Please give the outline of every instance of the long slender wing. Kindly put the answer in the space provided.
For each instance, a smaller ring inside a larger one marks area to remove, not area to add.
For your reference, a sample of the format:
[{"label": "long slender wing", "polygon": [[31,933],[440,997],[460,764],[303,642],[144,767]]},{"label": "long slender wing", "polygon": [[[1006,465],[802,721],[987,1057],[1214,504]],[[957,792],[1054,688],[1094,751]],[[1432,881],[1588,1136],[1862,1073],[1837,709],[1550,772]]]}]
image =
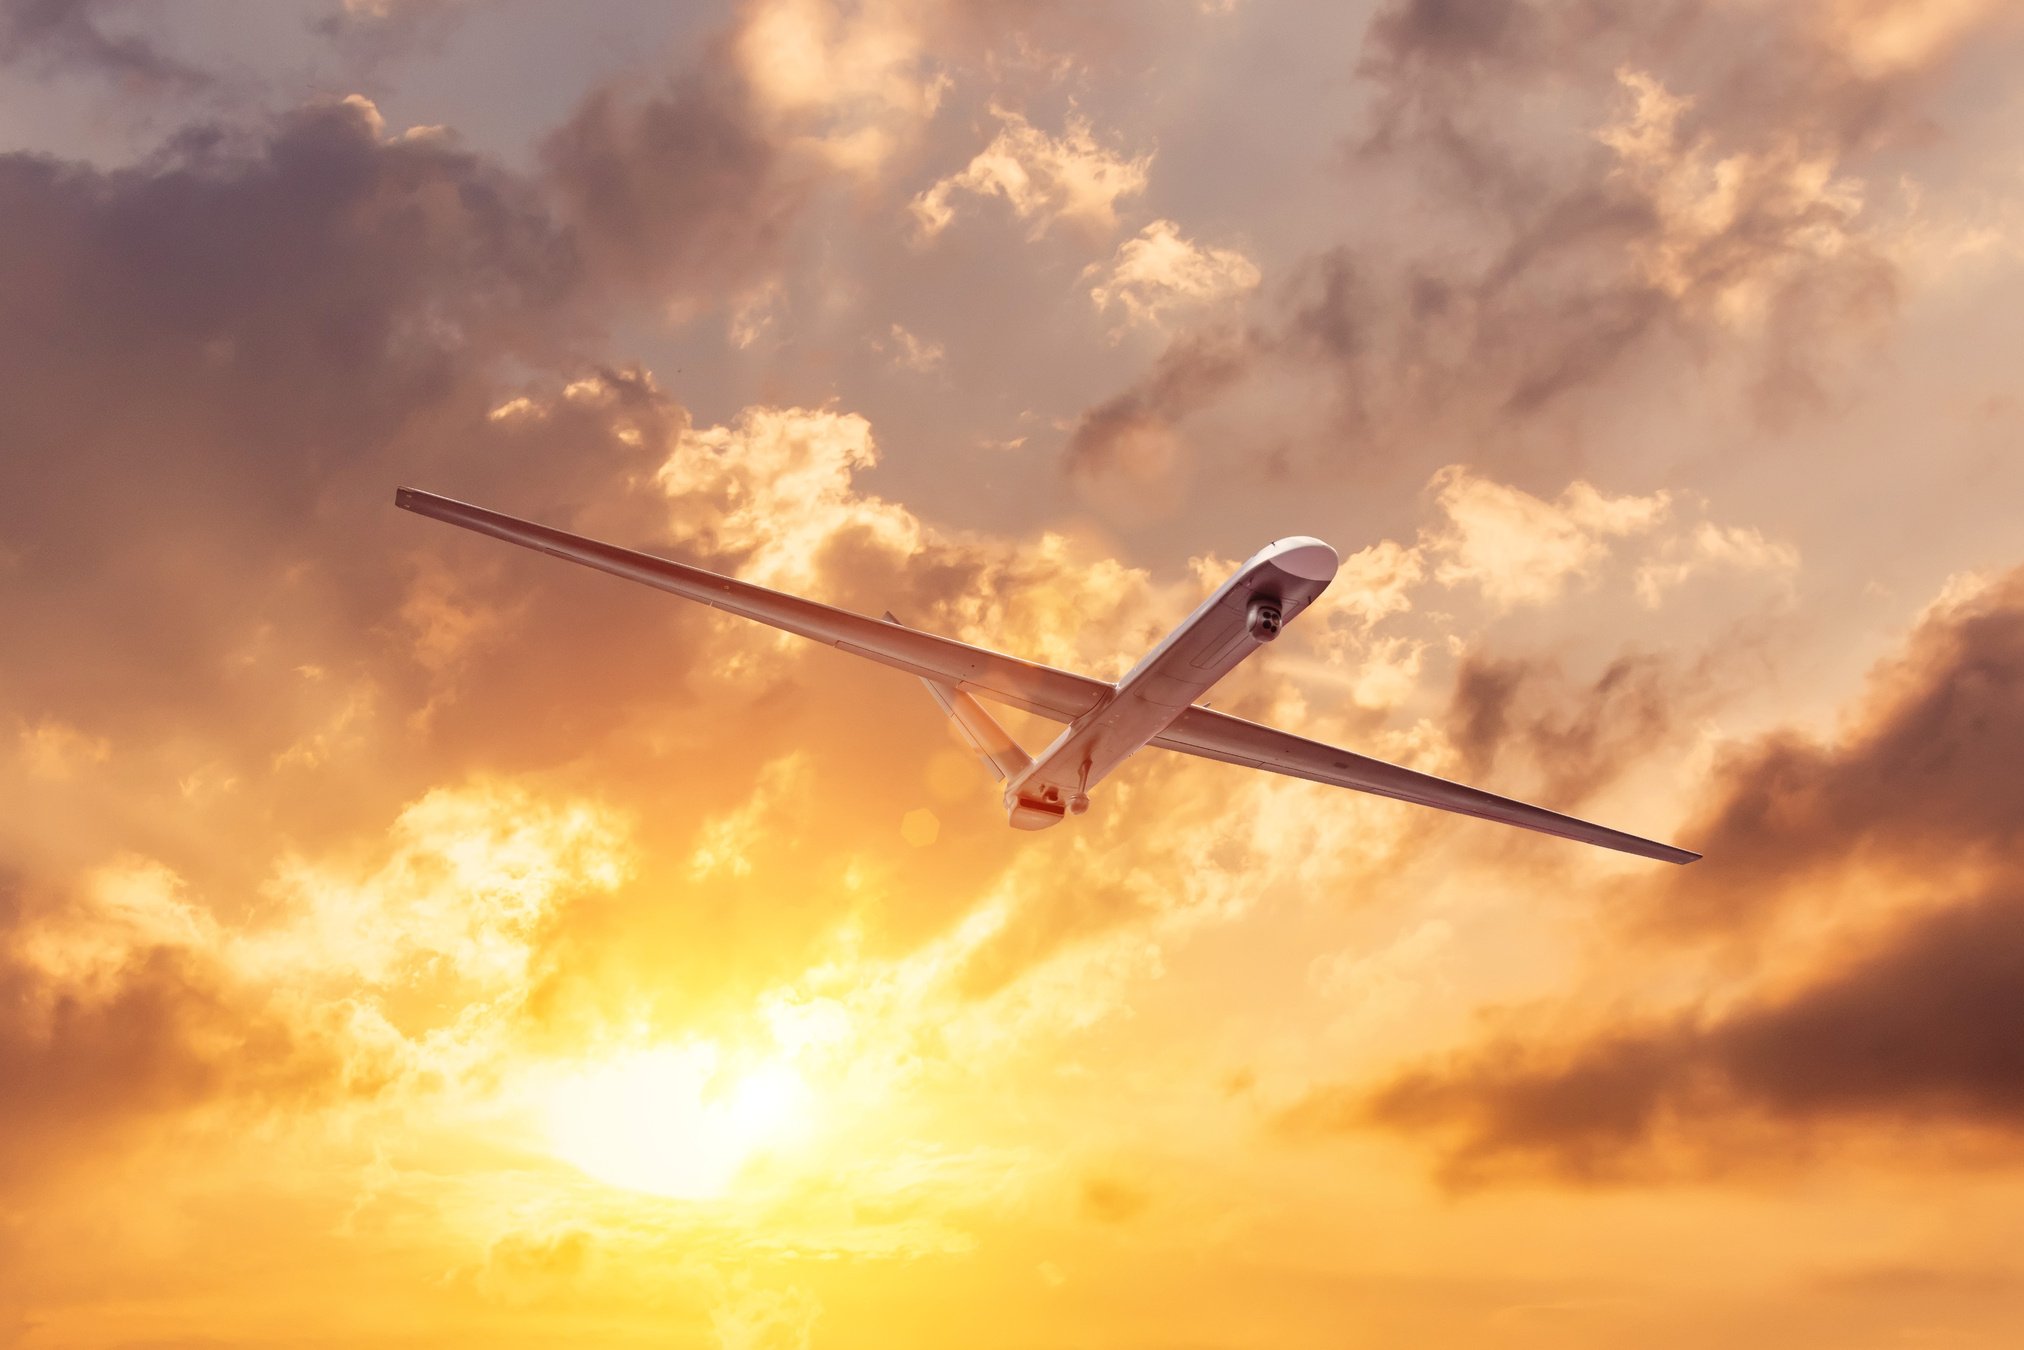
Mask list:
[{"label": "long slender wing", "polygon": [[579,536],[404,486],[396,491],[396,506],[654,587],[812,639],[927,679],[988,696],[1044,717],[1068,722],[1091,710],[1113,687],[1104,682],[746,583],[702,569]]},{"label": "long slender wing", "polygon": [[1698,854],[1608,828],[1347,751],[1198,706],[1189,707],[1150,744],[1183,753],[1381,795],[1508,824],[1679,865],[1697,860]]}]

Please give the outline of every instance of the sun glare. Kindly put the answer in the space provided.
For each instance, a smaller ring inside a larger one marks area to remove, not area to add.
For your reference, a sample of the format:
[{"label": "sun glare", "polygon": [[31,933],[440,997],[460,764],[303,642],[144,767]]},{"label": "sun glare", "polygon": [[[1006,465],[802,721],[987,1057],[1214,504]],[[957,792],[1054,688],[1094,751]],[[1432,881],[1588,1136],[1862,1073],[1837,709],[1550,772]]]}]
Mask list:
[{"label": "sun glare", "polygon": [[714,1044],[703,1043],[626,1051],[566,1076],[552,1088],[547,1105],[548,1131],[555,1154],[586,1173],[615,1186],[673,1198],[706,1199],[722,1196],[755,1155],[791,1141],[806,1124],[810,1094],[806,1083],[794,1066],[776,1059],[739,1072],[730,1071]]}]

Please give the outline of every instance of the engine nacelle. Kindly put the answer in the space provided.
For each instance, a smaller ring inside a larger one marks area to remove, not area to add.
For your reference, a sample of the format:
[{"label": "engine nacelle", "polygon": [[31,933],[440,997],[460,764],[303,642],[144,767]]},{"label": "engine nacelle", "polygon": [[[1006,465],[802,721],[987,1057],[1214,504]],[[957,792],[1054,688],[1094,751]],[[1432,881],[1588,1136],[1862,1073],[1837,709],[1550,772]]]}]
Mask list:
[{"label": "engine nacelle", "polygon": [[1271,642],[1279,635],[1283,622],[1282,613],[1278,602],[1266,599],[1259,599],[1251,602],[1247,614],[1247,629],[1251,637],[1260,642]]}]

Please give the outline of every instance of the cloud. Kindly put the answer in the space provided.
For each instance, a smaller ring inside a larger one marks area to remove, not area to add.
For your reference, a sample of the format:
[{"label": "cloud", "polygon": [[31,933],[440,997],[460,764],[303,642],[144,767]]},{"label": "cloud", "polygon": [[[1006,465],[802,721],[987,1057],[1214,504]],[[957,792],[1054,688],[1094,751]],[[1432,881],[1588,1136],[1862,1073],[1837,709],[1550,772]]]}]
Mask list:
[{"label": "cloud", "polygon": [[326,13],[314,22],[316,31],[334,40],[344,50],[364,57],[369,63],[422,48],[425,44],[440,43],[474,7],[469,0],[322,0]]},{"label": "cloud", "polygon": [[1996,1131],[2013,1161],[2024,1139],[2024,895],[2006,889],[1912,922],[1880,948],[1784,997],[1761,997],[1739,1008],[1610,1031],[1569,1047],[1495,1041],[1440,1065],[1406,1073],[1351,1101],[1325,1095],[1296,1108],[1293,1125],[1325,1126],[1355,1120],[1437,1141],[1448,1180],[1466,1185],[1542,1173],[1582,1182],[1619,1182],[1669,1176],[1758,1172],[1804,1160],[1812,1143],[1801,1127],[1918,1124],[1926,1130],[1978,1128]]},{"label": "cloud", "polygon": [[2000,0],[1941,0],[1937,3],[1915,3],[1911,0],[1835,0],[1819,7],[1823,39],[1843,56],[1857,76],[1880,81],[1925,70],[1949,56],[1978,31],[2012,18]]},{"label": "cloud", "polygon": [[2017,862],[2011,825],[2024,810],[2024,790],[2011,768],[2024,750],[2024,724],[2011,693],[2024,682],[2024,573],[1961,579],[1932,604],[1910,634],[1903,651],[1873,671],[1867,692],[1830,739],[1784,730],[1732,748],[1719,757],[1704,805],[1686,832],[1707,855],[1707,875],[1677,880],[1654,920],[1679,933],[1748,931],[1782,906],[1801,902],[1834,873],[1900,875],[1935,880],[1987,868],[2008,869]]},{"label": "cloud", "polygon": [[1597,135],[1618,157],[1617,172],[1652,209],[1654,229],[1631,248],[1645,281],[1667,296],[1706,308],[1719,322],[1738,326],[1761,318],[1772,290],[1791,274],[1860,248],[1854,227],[1863,207],[1859,184],[1835,176],[1831,157],[1808,157],[1793,143],[1781,143],[1764,152],[1742,151],[1716,159],[1705,140],[1684,137],[1680,124],[1692,100],[1674,96],[1649,74],[1627,69],[1618,76],[1633,98],[1628,109]]},{"label": "cloud", "polygon": [[1649,532],[1666,520],[1670,507],[1668,494],[1608,497],[1586,482],[1575,481],[1551,504],[1509,486],[1485,480],[1457,466],[1440,471],[1430,484],[1446,520],[1426,541],[1427,550],[1437,559],[1433,575],[1444,586],[1472,585],[1496,608],[1552,602],[1569,582],[1589,575],[1606,554],[1609,540]]},{"label": "cloud", "polygon": [[1117,201],[1145,190],[1152,154],[1131,158],[1098,144],[1088,119],[1070,114],[1059,137],[1049,136],[1016,111],[995,107],[991,111],[1001,124],[998,134],[964,169],[940,180],[913,200],[911,210],[921,237],[934,238],[954,220],[956,193],[1002,197],[1020,220],[1030,221],[1029,238],[1038,239],[1064,221],[1102,235],[1115,229]]},{"label": "cloud", "polygon": [[[703,779],[667,772],[668,742],[639,733],[640,721],[708,661],[678,641],[708,622],[639,590],[573,573],[529,586],[530,562],[393,511],[389,489],[407,480],[629,542],[664,544],[707,511],[752,558],[807,576],[792,547],[864,535],[874,549],[899,516],[838,486],[872,451],[862,419],[761,417],[740,444],[713,443],[640,372],[588,366],[576,346],[592,276],[538,181],[505,171],[438,134],[391,135],[370,103],[355,98],[296,111],[263,130],[186,136],[140,166],[107,172],[26,155],[0,157],[0,292],[19,321],[0,374],[12,440],[0,477],[0,600],[21,636],[0,659],[20,716],[0,760],[0,853],[36,909],[5,945],[39,953],[35,967],[3,963],[9,1006],[51,1010],[13,1025],[7,1076],[111,1167],[128,1141],[259,1113],[270,1098],[313,1133],[323,1104],[450,1080],[542,1022],[523,997],[596,940],[596,920],[564,912],[578,896],[632,894],[622,830],[549,777],[589,757],[622,798],[685,822],[702,817]],[[784,541],[709,494],[728,486],[696,467],[656,480],[678,445],[701,460],[728,449],[762,509],[800,522]],[[81,882],[127,851],[152,867],[110,889]],[[628,786],[643,754],[668,796]],[[709,733],[746,745],[767,718]],[[589,661],[600,695],[580,698]]]},{"label": "cloud", "polygon": [[1092,483],[1115,478],[1139,490],[1166,481],[1185,464],[1177,424],[1188,415],[1203,408],[1241,381],[1252,369],[1252,347],[1246,335],[1216,328],[1187,334],[1171,343],[1144,379],[1081,415],[1067,443],[1065,458],[1070,473]]},{"label": "cloud", "polygon": [[1406,547],[1392,540],[1382,540],[1344,558],[1330,589],[1331,604],[1354,615],[1359,626],[1366,630],[1385,619],[1412,610],[1411,593],[1424,581],[1426,572],[1424,554],[1418,547]]},{"label": "cloud", "polygon": [[209,83],[210,77],[197,68],[164,53],[152,40],[137,33],[108,31],[107,19],[111,13],[135,8],[118,0],[5,0],[0,5],[0,68],[22,65],[102,76],[130,88],[156,91],[193,89]]},{"label": "cloud", "polygon": [[536,943],[558,907],[578,893],[616,890],[633,868],[630,834],[623,816],[590,802],[552,802],[517,784],[484,781],[436,789],[403,808],[386,834],[385,857],[369,870],[284,856],[262,890],[283,909],[281,921],[245,934],[233,958],[251,974],[294,982],[330,982],[346,988],[443,979],[464,984],[479,997],[489,997],[524,982]]},{"label": "cloud", "polygon": [[[295,111],[262,136],[185,137],[143,167],[105,172],[27,155],[0,156],[0,209],[12,223],[0,250],[0,289],[17,319],[0,366],[0,396],[10,411],[10,452],[0,470],[0,521],[15,559],[0,580],[20,632],[35,634],[36,660],[18,646],[1,662],[26,708],[123,745],[135,729],[223,703],[251,733],[308,688],[295,667],[333,668],[303,624],[289,630],[307,642],[284,654],[259,625],[276,607],[327,613],[322,600],[366,595],[382,583],[380,513],[321,523],[354,539],[350,549],[313,549],[315,502],[377,500],[394,477],[461,452],[395,449],[411,419],[479,397],[489,363],[510,358],[542,365],[568,352],[580,277],[569,247],[527,185],[439,137],[387,136],[372,105],[356,98]],[[59,674],[75,669],[125,672],[120,690]],[[291,675],[254,693],[245,677],[270,661]]]},{"label": "cloud", "polygon": [[29,775],[47,779],[69,779],[86,766],[105,763],[111,752],[110,742],[102,736],[93,736],[63,722],[46,718],[21,728],[20,737],[20,754]]},{"label": "cloud", "polygon": [[861,174],[875,173],[935,113],[950,82],[930,53],[937,6],[914,0],[879,0],[849,6],[828,0],[760,0],[745,7],[732,42],[738,65],[757,102],[784,135],[798,139],[836,167]]},{"label": "cloud", "polygon": [[674,444],[658,475],[687,537],[706,540],[712,553],[743,558],[741,574],[759,583],[805,594],[828,567],[827,549],[840,538],[853,538],[862,546],[902,560],[920,549],[921,523],[904,508],[857,491],[852,475],[878,462],[869,422],[861,415],[795,408],[750,408],[731,426],[685,431]]},{"label": "cloud", "polygon": [[1105,276],[1101,264],[1091,264],[1083,279],[1096,278],[1089,293],[1099,311],[1118,306],[1124,311],[1124,325],[1160,326],[1171,310],[1221,305],[1255,288],[1262,277],[1255,263],[1234,249],[1200,246],[1182,237],[1175,222],[1160,219],[1146,226],[1139,235],[1121,245]]},{"label": "cloud", "polygon": [[755,857],[768,849],[771,828],[779,817],[807,811],[813,805],[810,793],[811,781],[806,756],[797,752],[772,761],[761,770],[752,793],[736,810],[704,821],[698,833],[700,838],[690,863],[691,878],[701,880],[721,871],[738,878],[751,875]]},{"label": "cloud", "polygon": [[[1865,176],[1851,167],[1887,124],[1908,135],[1924,90],[1917,80],[1882,88],[1854,75],[1792,7],[1687,3],[1622,11],[1511,0],[1475,5],[1396,0],[1371,21],[1360,68],[1378,92],[1370,130],[1350,147],[1349,169],[1363,182],[1414,191],[1440,205],[1438,229],[1365,242],[1357,258],[1321,256],[1310,265],[1329,290],[1297,313],[1286,335],[1292,350],[1335,365],[1348,415],[1404,437],[1433,417],[1481,419],[1486,437],[1570,399],[1593,399],[1633,380],[1651,357],[1711,363],[1734,377],[1755,416],[1777,426],[1830,405],[1846,369],[1866,355],[1895,314],[1901,286],[1889,219],[1871,205]],[[1556,115],[1542,123],[1535,97],[1550,86]]]},{"label": "cloud", "polygon": [[[1932,117],[1945,51],[1880,83],[1855,73],[1824,23],[1826,8],[1688,3],[1622,11],[1515,0],[1477,5],[1401,0],[1382,7],[1367,29],[1359,72],[1375,94],[1362,130],[1344,145],[1343,171],[1352,189],[1379,201],[1407,193],[1422,206],[1409,222],[1370,213],[1341,242],[1274,269],[1285,280],[1248,309],[1249,328],[1234,334],[1226,316],[1168,306],[1162,320],[1178,325],[1168,357],[1131,388],[1094,403],[1069,439],[1066,467],[1087,486],[1115,475],[1112,506],[1142,515],[1182,505],[1195,465],[1339,474],[1360,463],[1405,463],[1431,470],[1465,445],[1472,468],[1518,478],[1539,464],[1539,429],[1564,440],[1566,417],[1615,417],[1650,390],[1688,380],[1710,406],[1738,405],[1762,430],[1788,431],[1857,397],[1853,373],[1875,360],[1899,312],[1913,250],[1890,185],[1902,176],[1885,149],[1916,137]],[[1214,345],[1223,351],[1215,380],[1175,388],[1162,374]],[[1217,417],[1217,442],[1191,445],[1179,423],[1202,414]],[[1130,319],[1161,304],[1157,287],[1128,309],[1124,291],[1109,304]],[[2002,21],[1978,10],[1962,32],[1984,31]],[[1655,570],[1647,595],[1668,589]],[[1337,424],[1315,435],[1315,415]]]},{"label": "cloud", "polygon": [[1614,659],[1591,684],[1573,687],[1551,663],[1466,655],[1457,672],[1446,718],[1454,747],[1471,778],[1487,779],[1496,767],[1500,781],[1513,782],[1518,768],[1508,761],[1522,756],[1548,799],[1571,804],[1599,791],[1693,721],[1691,714],[1706,707],[1714,691],[1706,671],[1681,671],[1667,657],[1634,653]]},{"label": "cloud", "polygon": [[[1292,388],[1324,397],[1364,455],[1410,463],[1430,445],[1462,439],[1476,468],[1516,469],[1537,459],[1524,428],[1580,409],[1604,411],[1646,383],[1692,376],[1768,428],[1788,428],[1850,396],[1847,374],[1876,353],[1903,292],[1899,220],[1876,200],[1865,141],[1777,92],[1794,45],[1816,41],[1769,18],[1777,6],[1669,6],[1670,20],[1583,7],[1505,3],[1459,6],[1428,2],[1390,4],[1368,29],[1362,72],[1378,92],[1368,133],[1349,146],[1344,170],[1362,193],[1410,193],[1425,203],[1425,229],[1374,218],[1347,240],[1283,269],[1286,280],[1229,350],[1231,376],[1189,396],[1188,414],[1223,405],[1261,421],[1239,398],[1248,387]],[[1171,438],[1172,417],[1134,420],[1127,442],[1155,449],[1139,458],[1168,464],[1184,458]],[[1764,55],[1745,33],[1716,33],[1733,13],[1777,28],[1776,52]],[[1176,334],[1174,360],[1205,345],[1218,320]],[[1086,469],[1085,452],[1115,438],[1079,432],[1070,447],[1071,470]],[[1084,422],[1107,422],[1123,397],[1144,403],[1157,371],[1137,390],[1099,405]],[[1341,454],[1314,452],[1306,469],[1342,471]],[[1261,445],[1239,436],[1226,455],[1256,462]],[[1916,89],[1892,95],[1913,108]]]},{"label": "cloud", "polygon": [[918,374],[928,374],[942,368],[946,360],[946,351],[941,343],[921,338],[898,323],[893,323],[887,339],[873,338],[872,343],[875,349],[888,354],[892,364],[897,368],[908,370]]},{"label": "cloud", "polygon": [[1659,608],[1665,601],[1667,593],[1695,578],[1712,572],[1757,573],[1789,578],[1801,562],[1796,546],[1766,537],[1759,528],[1739,526],[1723,526],[1704,520],[1685,538],[1668,542],[1661,556],[1639,566],[1634,583],[1640,600],[1648,608]]},{"label": "cloud", "polygon": [[1666,491],[1611,495],[1578,478],[1550,500],[1452,464],[1435,472],[1426,485],[1438,517],[1420,529],[1412,546],[1386,540],[1347,558],[1337,584],[1346,586],[1342,602],[1363,630],[1414,607],[1413,592],[1429,578],[1446,588],[1478,593],[1493,613],[1558,602],[1571,589],[1599,584],[1620,555],[1643,556],[1632,571],[1636,594],[1647,607],[1659,608],[1673,590],[1705,572],[1784,576],[1798,566],[1798,550],[1753,528],[1681,519],[1693,507]]},{"label": "cloud", "polygon": [[767,129],[743,85],[708,69],[677,77],[653,93],[612,85],[596,89],[542,147],[543,166],[588,263],[614,287],[645,287],[675,312],[754,284],[775,262],[816,178],[808,166],[787,155]]},{"label": "cloud", "polygon": [[[1834,154],[1794,136],[1768,139],[1762,149],[1715,152],[1705,137],[1687,139],[1679,127],[1689,101],[1674,97],[1648,74],[1626,70],[1619,76],[1635,98],[1631,112],[1598,134],[1620,159],[1615,172],[1650,210],[1652,226],[1629,245],[1643,282],[1675,303],[1686,318],[1766,335],[1769,358],[1758,387],[1760,407],[1773,414],[1820,398],[1817,366],[1853,333],[1874,329],[1894,309],[1898,288],[1896,268],[1863,218],[1863,185],[1838,173]],[[1786,355],[1800,331],[1825,351],[1798,360]]]},{"label": "cloud", "polygon": [[[1629,67],[1689,71],[1727,95],[1708,115],[1726,134],[1753,125],[1773,136],[1795,135],[1841,151],[1904,135],[1933,74],[1977,33],[1994,33],[2008,21],[2003,5],[1983,0],[1920,4],[1913,0],[1822,0],[1797,6],[1725,5],[1703,0],[1626,10],[1507,0],[1461,6],[1444,0],[1395,0],[1374,18],[1366,37],[1363,68],[1386,89],[1388,104],[1379,123],[1378,137],[1439,135],[1448,153],[1492,169],[1474,157],[1489,126],[1478,118],[1483,104],[1501,98],[1507,86],[1547,79],[1581,79]],[[1498,179],[1501,189],[1519,190],[1517,176],[1504,172]]]},{"label": "cloud", "polygon": [[720,1350],[809,1350],[822,1309],[819,1299],[798,1284],[779,1289],[759,1288],[745,1273],[728,1277],[711,1272],[717,1296],[709,1318]]},{"label": "cloud", "polygon": [[121,1169],[130,1153],[174,1139],[184,1148],[254,1128],[311,1132],[352,1110],[430,1111],[494,1091],[509,1049],[524,1040],[528,968],[567,906],[621,885],[631,865],[626,822],[594,803],[550,799],[522,785],[487,780],[434,791],[403,809],[378,840],[351,840],[316,857],[260,855],[254,866],[269,870],[254,894],[235,894],[228,869],[193,880],[156,859],[125,853],[69,882],[8,880],[0,889],[0,995],[10,1012],[0,1031],[0,1066],[12,1089],[0,1103],[0,1185],[14,1201],[69,1179],[77,1167]]},{"label": "cloud", "polygon": [[222,1099],[260,1110],[264,1102],[297,1097],[332,1081],[336,1058],[273,997],[243,987],[218,960],[216,922],[186,898],[179,878],[158,864],[133,858],[104,868],[75,892],[31,891],[13,877],[0,884],[0,995],[9,1013],[0,1023],[0,1069],[11,1087],[0,1103],[0,1183],[11,1193],[54,1181],[68,1166],[158,1122]]},{"label": "cloud", "polygon": [[[1465,1185],[1541,1174],[1592,1183],[1786,1169],[1849,1136],[1909,1163],[1894,1126],[1968,1134],[1962,1157],[2024,1158],[2024,861],[2013,825],[2024,808],[2014,767],[2024,750],[2024,720],[2013,694],[2024,682],[2024,572],[1956,585],[1936,601],[1831,742],[1778,731],[1721,756],[1699,822],[1679,832],[1706,852],[1705,875],[1665,880],[1653,921],[1670,935],[1754,941],[1779,908],[1803,904],[1829,921],[1830,942],[1798,972],[1765,973],[1741,991],[1665,1013],[1622,1014],[1581,1034],[1527,1032],[1515,1016],[1484,1042],[1400,1073],[1375,1087],[1325,1087],[1291,1109],[1285,1122],[1297,1132],[1379,1127],[1434,1141],[1447,1179]],[[1463,745],[1502,740],[1502,730],[1464,721]],[[1502,705],[1477,689],[1468,699],[1485,721]]]}]

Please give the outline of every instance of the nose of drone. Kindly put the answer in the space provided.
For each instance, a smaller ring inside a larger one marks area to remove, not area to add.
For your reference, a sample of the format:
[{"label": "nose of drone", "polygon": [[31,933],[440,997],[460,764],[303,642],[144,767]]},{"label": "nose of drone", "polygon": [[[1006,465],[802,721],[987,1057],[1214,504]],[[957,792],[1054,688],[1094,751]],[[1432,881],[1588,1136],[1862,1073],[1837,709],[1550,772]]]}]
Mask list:
[{"label": "nose of drone", "polygon": [[1334,549],[1320,540],[1304,536],[1297,536],[1275,541],[1263,555],[1281,570],[1302,580],[1325,582],[1331,580],[1338,570],[1339,559]]}]

